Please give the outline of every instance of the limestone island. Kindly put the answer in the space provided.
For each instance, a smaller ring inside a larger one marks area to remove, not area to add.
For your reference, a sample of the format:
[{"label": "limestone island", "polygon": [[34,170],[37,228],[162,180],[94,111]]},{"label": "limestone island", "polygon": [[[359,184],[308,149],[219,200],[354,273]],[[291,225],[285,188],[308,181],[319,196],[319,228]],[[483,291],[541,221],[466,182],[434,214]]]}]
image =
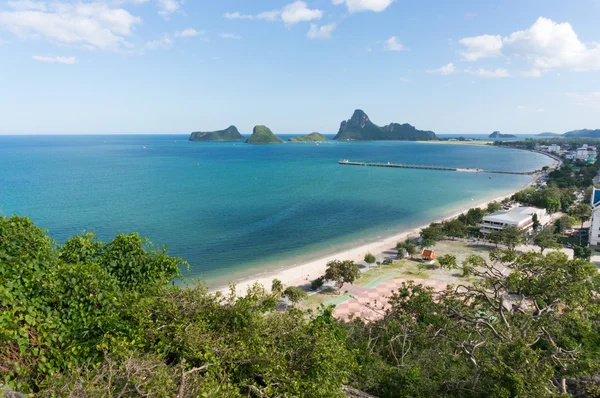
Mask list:
[{"label": "limestone island", "polygon": [[313,133],[307,135],[295,137],[288,140],[290,142],[321,142],[328,141],[328,138],[317,132],[313,132]]},{"label": "limestone island", "polygon": [[212,141],[239,141],[244,140],[244,137],[241,135],[236,127],[232,125],[226,129],[217,131],[209,132],[192,132],[189,141],[201,141],[205,142]]},{"label": "limestone island", "polygon": [[284,140],[283,140],[272,133],[272,132],[267,126],[259,125],[254,127],[252,135],[247,139],[246,143],[251,144],[275,144],[284,143]]},{"label": "limestone island", "polygon": [[489,135],[489,138],[518,138],[514,135],[510,134],[503,134],[498,131],[494,131],[493,133]]},{"label": "limestone island", "polygon": [[356,109],[351,119],[341,122],[340,128],[338,133],[333,140],[394,140],[417,141],[424,141],[437,140],[438,138],[434,132],[419,130],[409,124],[392,123],[382,127],[378,126],[371,122],[368,116],[361,109]]}]

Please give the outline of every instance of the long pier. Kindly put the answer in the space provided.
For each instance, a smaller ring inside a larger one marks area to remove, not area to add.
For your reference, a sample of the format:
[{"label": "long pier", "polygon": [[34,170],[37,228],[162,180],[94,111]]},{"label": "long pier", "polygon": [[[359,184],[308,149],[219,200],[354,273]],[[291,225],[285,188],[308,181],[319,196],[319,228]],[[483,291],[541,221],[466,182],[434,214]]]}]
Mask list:
[{"label": "long pier", "polygon": [[412,169],[435,170],[447,171],[462,172],[484,173],[497,174],[524,175],[532,175],[542,172],[540,171],[523,171],[525,172],[511,171],[487,170],[476,168],[455,168],[439,166],[430,166],[414,165],[387,163],[363,162],[344,160],[337,162],[341,165],[359,166],[370,167],[382,167],[397,168]]}]

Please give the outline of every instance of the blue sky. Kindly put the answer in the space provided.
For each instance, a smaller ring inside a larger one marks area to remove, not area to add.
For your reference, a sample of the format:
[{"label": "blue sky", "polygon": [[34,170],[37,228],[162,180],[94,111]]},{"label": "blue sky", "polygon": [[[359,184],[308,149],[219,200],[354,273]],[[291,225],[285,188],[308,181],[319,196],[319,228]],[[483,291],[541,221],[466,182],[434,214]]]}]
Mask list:
[{"label": "blue sky", "polygon": [[506,0],[502,1],[458,0],[308,0],[304,1],[242,0],[136,0],[56,1],[18,0],[0,2],[0,134],[69,133],[183,133],[224,128],[233,123],[246,135],[257,124],[266,124],[276,133],[337,132],[341,120],[349,118],[356,107],[364,110],[375,123],[404,122],[443,134],[486,134],[498,129],[505,133],[528,134],[600,127],[600,0]]}]

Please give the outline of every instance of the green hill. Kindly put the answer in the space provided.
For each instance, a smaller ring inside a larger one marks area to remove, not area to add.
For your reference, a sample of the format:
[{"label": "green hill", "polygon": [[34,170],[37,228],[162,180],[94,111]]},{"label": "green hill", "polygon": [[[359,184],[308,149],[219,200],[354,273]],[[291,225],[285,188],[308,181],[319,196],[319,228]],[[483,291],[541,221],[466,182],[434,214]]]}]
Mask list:
[{"label": "green hill", "polygon": [[267,126],[259,125],[254,127],[252,135],[248,139],[245,143],[254,144],[269,144],[282,143],[285,141],[273,134],[271,130]]},{"label": "green hill", "polygon": [[334,138],[334,140],[408,140],[412,141],[419,140],[437,140],[436,134],[431,131],[422,131],[409,124],[404,124],[392,123],[386,126],[380,127],[371,122],[366,113],[361,110],[356,110],[350,120],[342,121],[338,134]]},{"label": "green hill", "polygon": [[587,129],[583,129],[581,130],[576,130],[570,131],[562,135],[565,137],[576,138],[600,138],[600,129],[592,130]]},{"label": "green hill", "polygon": [[535,135],[538,137],[560,137],[563,135],[556,133],[549,132],[546,132]]},{"label": "green hill", "polygon": [[300,136],[292,138],[287,141],[291,142],[321,142],[328,141],[328,138],[319,133],[315,132],[312,133],[304,136]]},{"label": "green hill", "polygon": [[245,138],[241,135],[236,127],[232,125],[226,129],[217,131],[209,132],[195,132],[191,133],[189,140],[192,141],[239,141]]}]

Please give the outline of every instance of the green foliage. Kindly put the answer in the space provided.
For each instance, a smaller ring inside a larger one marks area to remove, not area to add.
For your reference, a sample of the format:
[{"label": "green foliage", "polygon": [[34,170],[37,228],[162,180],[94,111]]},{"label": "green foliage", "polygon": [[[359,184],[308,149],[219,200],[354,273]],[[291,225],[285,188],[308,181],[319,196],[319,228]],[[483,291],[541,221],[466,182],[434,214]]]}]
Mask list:
[{"label": "green foliage", "polygon": [[[355,318],[346,323],[333,319],[332,308],[322,308],[319,315],[296,308],[275,312],[279,299],[259,285],[251,286],[244,295],[213,293],[200,283],[182,287],[170,283],[177,274],[171,264],[186,265],[180,260],[151,249],[151,245],[137,235],[120,235],[106,245],[89,233],[74,237],[58,246],[27,218],[0,218],[0,374],[3,383],[16,390],[44,397],[54,396],[259,397],[344,397],[341,385],[350,385],[380,397],[512,397],[559,396],[563,379],[600,373],[600,278],[596,266],[582,259],[569,260],[562,252],[517,254],[513,251],[492,251],[488,260],[473,254],[458,266],[456,257],[447,254],[437,259],[444,268],[461,268],[473,281],[440,292],[407,281],[390,297],[389,306],[374,308],[382,316],[367,323]],[[342,286],[359,276],[358,266],[351,261],[333,261],[328,264],[327,277]],[[299,288],[286,288],[283,294],[296,304],[307,294]],[[575,255],[587,258],[590,249],[578,248]],[[415,245],[408,241],[399,244],[401,249]]]},{"label": "green foliage", "polygon": [[[578,205],[570,209],[569,214],[576,219],[580,220],[582,230],[585,222],[591,218],[592,210],[590,205],[586,203],[579,203]],[[580,232],[579,236],[580,242],[579,241],[580,247],[582,244],[582,235]]]},{"label": "green foliage", "polygon": [[459,221],[468,226],[475,226],[483,221],[483,217],[487,214],[486,210],[479,208],[470,208],[466,214],[463,214],[458,217]]},{"label": "green foliage", "polygon": [[553,234],[551,230],[544,230],[535,236],[534,240],[534,244],[540,248],[541,254],[547,249],[559,249],[563,247],[558,241],[558,235]]},{"label": "green foliage", "polygon": [[399,247],[398,249],[397,247],[397,253],[399,258],[405,258],[407,254],[407,250],[403,247]]},{"label": "green foliage", "polygon": [[168,256],[164,247],[160,250],[151,250],[151,244],[136,233],[128,234],[118,234],[103,250],[103,254],[99,261],[100,266],[113,276],[122,287],[129,289],[138,290],[154,283],[167,283],[180,275],[180,265],[187,265],[183,260]]},{"label": "green foliage", "polygon": [[533,217],[532,218],[532,226],[534,231],[537,231],[538,229],[541,225],[539,221],[539,219],[537,213],[534,213]]},{"label": "green foliage", "polygon": [[439,241],[443,239],[445,235],[442,224],[437,224],[433,223],[428,227],[425,228],[420,231],[420,235],[422,239],[421,244],[424,247],[432,247]]},{"label": "green foliage", "polygon": [[574,257],[580,259],[587,261],[590,261],[593,251],[591,248],[587,247],[580,246],[576,246],[574,249]]},{"label": "green foliage", "polygon": [[398,242],[396,246],[398,250],[398,254],[400,257],[404,257],[404,255],[401,255],[401,250],[402,250],[412,258],[412,257],[418,253],[418,248],[414,241],[410,239],[407,239],[403,242]]},{"label": "green foliage", "polygon": [[282,282],[279,279],[275,278],[274,280],[273,278],[271,289],[272,293],[279,295],[281,295],[282,294],[284,290],[284,286]]},{"label": "green foliage", "polygon": [[337,287],[340,292],[344,283],[353,283],[360,275],[360,269],[353,261],[349,260],[342,261],[338,260],[334,260],[327,263],[326,268],[325,278],[328,280],[335,281]]},{"label": "green foliage", "polygon": [[493,213],[498,211],[502,209],[502,205],[500,203],[496,202],[489,202],[487,206],[487,212],[489,213]]},{"label": "green foliage", "polygon": [[367,253],[364,257],[364,261],[369,264],[372,264],[376,262],[376,259],[374,255],[370,253]]},{"label": "green foliage", "polygon": [[307,298],[307,294],[304,290],[299,287],[293,286],[289,286],[291,287],[287,287],[283,293],[283,296],[287,298],[295,305]]},{"label": "green foliage", "polygon": [[315,280],[311,281],[311,288],[312,290],[316,290],[320,288],[324,285],[324,281],[325,282],[323,277],[319,277],[321,278],[313,279]]},{"label": "green foliage", "polygon": [[359,320],[346,324],[349,340],[357,351],[360,368],[351,384],[381,398],[402,396],[421,397],[443,396],[448,397],[541,397],[560,395],[561,378],[598,372],[600,330],[595,328],[599,321],[599,303],[596,297],[600,280],[594,266],[580,260],[569,260],[563,253],[554,252],[544,256],[538,253],[528,253],[518,257],[513,252],[495,252],[488,261],[478,256],[471,256],[462,264],[476,279],[473,286],[451,287],[440,293],[413,283],[406,283],[391,296],[390,305],[380,319],[366,323]]},{"label": "green foliage", "polygon": [[525,233],[516,226],[511,225],[504,228],[501,233],[501,240],[504,245],[510,250],[514,250],[517,246],[526,242],[526,238]]},{"label": "green foliage", "polygon": [[465,236],[467,232],[467,227],[464,223],[457,219],[453,219],[443,223],[442,228],[445,236],[450,237],[454,240],[456,238],[461,238]]},{"label": "green foliage", "polygon": [[438,259],[439,264],[440,263],[441,268],[450,270],[458,267],[457,263],[457,259],[455,255],[450,254],[446,254],[442,256],[441,255]]},{"label": "green foliage", "polygon": [[571,216],[565,215],[560,218],[560,219],[556,220],[555,225],[554,223],[556,233],[560,234],[564,233],[565,230],[570,228],[577,224],[578,220]]},{"label": "green foliage", "polygon": [[584,222],[589,220],[591,216],[591,207],[589,204],[585,203],[581,203],[576,206],[570,209],[569,214],[570,215],[580,221],[583,228],[583,226]]},{"label": "green foliage", "polygon": [[[259,286],[252,286],[244,296],[211,294],[202,284],[181,288],[170,283],[178,272],[173,265],[185,266],[181,260],[169,257],[164,250],[153,251],[150,244],[137,235],[119,235],[106,245],[90,234],[73,237],[63,246],[57,245],[28,219],[16,217],[0,218],[0,371],[2,383],[25,393],[35,392],[41,396],[178,396],[233,397],[260,396],[342,396],[341,385],[347,382],[355,365],[353,354],[346,348],[343,331],[333,320],[330,309],[317,317],[297,309],[280,313],[273,312],[279,300]],[[288,288],[286,293],[295,302],[304,297],[305,293]]]}]

